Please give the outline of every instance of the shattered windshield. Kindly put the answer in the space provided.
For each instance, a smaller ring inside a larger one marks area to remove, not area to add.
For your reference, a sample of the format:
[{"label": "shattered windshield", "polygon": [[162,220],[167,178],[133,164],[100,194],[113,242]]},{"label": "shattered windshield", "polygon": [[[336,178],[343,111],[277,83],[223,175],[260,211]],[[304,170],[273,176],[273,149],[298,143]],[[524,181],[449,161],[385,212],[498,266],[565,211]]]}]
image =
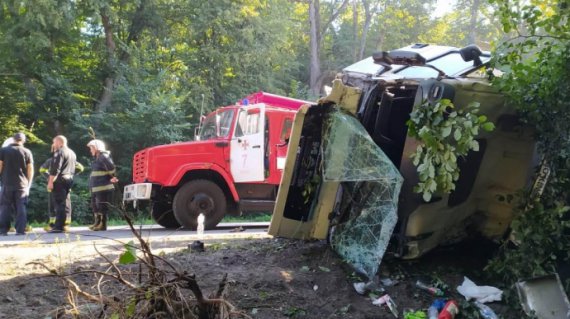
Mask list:
[{"label": "shattered windshield", "polygon": [[323,143],[323,181],[341,182],[341,206],[330,226],[333,227],[331,239],[332,247],[359,272],[372,279],[377,272],[397,221],[398,198],[403,179],[398,170],[380,148],[376,145],[360,122],[354,117],[336,108],[330,115],[324,126]]},{"label": "shattered windshield", "polygon": [[199,136],[200,136],[199,140],[203,141],[223,137],[227,137],[230,131],[234,114],[234,109],[227,109],[215,113],[211,113],[204,121],[201,128]]}]

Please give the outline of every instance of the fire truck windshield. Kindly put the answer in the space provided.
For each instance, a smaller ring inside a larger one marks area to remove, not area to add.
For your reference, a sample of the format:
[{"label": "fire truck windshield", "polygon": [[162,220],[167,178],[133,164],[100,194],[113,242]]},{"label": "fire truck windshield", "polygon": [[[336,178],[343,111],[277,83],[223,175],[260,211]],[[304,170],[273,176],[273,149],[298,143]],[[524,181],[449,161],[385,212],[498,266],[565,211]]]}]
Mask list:
[{"label": "fire truck windshield", "polygon": [[202,125],[200,136],[199,140],[203,141],[222,137],[226,137],[229,135],[231,126],[233,122],[234,114],[235,113],[233,109],[229,109],[213,113],[207,116]]}]

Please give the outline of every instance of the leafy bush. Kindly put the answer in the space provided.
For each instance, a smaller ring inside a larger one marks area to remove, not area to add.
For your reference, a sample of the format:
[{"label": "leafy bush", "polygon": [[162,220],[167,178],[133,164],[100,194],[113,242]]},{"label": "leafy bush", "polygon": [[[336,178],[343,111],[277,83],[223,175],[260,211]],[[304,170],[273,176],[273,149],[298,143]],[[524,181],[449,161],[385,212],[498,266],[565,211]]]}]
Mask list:
[{"label": "leafy bush", "polygon": [[423,194],[424,201],[429,201],[435,192],[448,193],[455,189],[455,182],[459,177],[459,168],[457,164],[458,157],[467,155],[470,150],[479,151],[479,145],[475,138],[481,129],[491,132],[494,128],[494,124],[488,121],[486,116],[477,114],[479,110],[479,103],[473,102],[461,109],[456,109],[450,100],[444,99],[433,105],[427,101],[412,111],[408,125],[408,135],[417,139],[422,142],[412,156],[413,163],[417,168],[420,180],[414,191]]},{"label": "leafy bush", "polygon": [[517,107],[523,121],[534,126],[539,150],[550,169],[550,174],[544,193],[538,197],[530,196],[531,190],[522,190],[517,197],[518,207],[516,211],[517,217],[512,225],[518,244],[515,250],[505,246],[497,258],[487,267],[502,277],[508,286],[518,279],[556,271],[557,264],[570,262],[570,226],[569,222],[570,176],[568,168],[570,163],[570,134],[568,128],[570,121],[570,73],[568,69],[570,62],[570,26],[567,22],[570,17],[570,11],[567,4],[547,1],[543,3],[519,3],[515,5],[506,1],[492,1],[497,3],[498,10],[505,32],[510,32],[512,37],[495,48],[495,66],[505,73],[494,80],[494,85],[506,94],[512,104]]}]

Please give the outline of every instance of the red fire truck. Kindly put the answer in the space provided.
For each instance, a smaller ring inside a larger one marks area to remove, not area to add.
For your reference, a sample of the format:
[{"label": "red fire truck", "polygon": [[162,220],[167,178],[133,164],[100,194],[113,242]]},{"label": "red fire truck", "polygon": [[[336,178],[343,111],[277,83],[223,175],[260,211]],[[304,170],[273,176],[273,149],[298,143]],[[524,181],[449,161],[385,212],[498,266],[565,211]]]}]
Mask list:
[{"label": "red fire truck", "polygon": [[219,108],[203,119],[196,141],[185,142],[156,146],[141,150],[134,155],[132,171],[133,175],[133,184],[125,186],[123,199],[127,201],[150,200],[151,214],[154,220],[163,227],[196,229],[199,213],[205,214],[205,229],[214,228],[226,214],[236,215],[241,212],[272,211],[287,152],[287,144],[296,110],[308,102],[262,92],[258,92],[247,97],[234,105]]}]

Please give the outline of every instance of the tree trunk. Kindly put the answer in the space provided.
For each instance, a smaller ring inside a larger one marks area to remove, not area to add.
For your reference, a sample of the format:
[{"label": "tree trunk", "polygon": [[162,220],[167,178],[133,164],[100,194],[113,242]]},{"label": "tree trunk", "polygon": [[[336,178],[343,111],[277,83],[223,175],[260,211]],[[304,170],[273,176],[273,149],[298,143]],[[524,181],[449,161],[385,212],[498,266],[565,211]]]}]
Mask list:
[{"label": "tree trunk", "polygon": [[[130,56],[128,50],[120,50],[118,55],[116,52],[116,46],[113,34],[113,29],[108,12],[105,10],[111,10],[107,8],[101,8],[100,11],[105,37],[105,41],[107,50],[107,75],[103,81],[103,89],[95,109],[99,112],[106,112],[109,105],[111,105],[116,76],[116,70],[117,62],[125,63],[129,60]],[[144,0],[139,3],[139,4],[132,18],[127,37],[125,43],[128,45],[137,42],[142,32],[148,23],[145,18],[147,7],[146,5],[148,1]],[[117,61],[117,56],[119,56],[119,60]]]},{"label": "tree trunk", "polygon": [[310,93],[315,96],[319,96],[320,90],[319,83],[318,79],[321,77],[320,58],[319,54],[320,52],[320,38],[321,36],[319,31],[320,25],[319,0],[311,0],[309,4],[309,13],[310,35],[310,79],[309,81]]},{"label": "tree trunk", "polygon": [[471,8],[471,13],[469,29],[468,42],[470,42],[466,44],[476,44],[477,19],[479,10],[480,2],[480,0],[473,0],[473,2]]},{"label": "tree trunk", "polygon": [[95,109],[98,112],[106,112],[107,108],[111,103],[114,83],[115,53],[116,45],[113,38],[113,33],[112,26],[110,22],[109,16],[104,9],[100,9],[100,14],[102,21],[105,36],[105,40],[107,52],[107,75],[103,82],[103,89]]},{"label": "tree trunk", "polygon": [[[384,24],[380,24],[378,38],[377,36],[376,43],[376,50],[383,51],[384,44],[386,33],[385,25]],[[382,12],[386,12],[387,7],[389,3],[389,1],[384,1],[383,8]]]},{"label": "tree trunk", "polygon": [[349,0],[343,0],[337,10],[333,10],[332,14],[321,29],[320,0],[309,0],[309,13],[310,35],[310,77],[309,81],[310,93],[316,96],[319,96],[322,87],[319,83],[319,78],[321,77],[320,50],[324,34],[326,34],[327,30],[342,11],[345,9],[349,2]]},{"label": "tree trunk", "polygon": [[353,61],[355,61],[359,60],[358,57],[357,45],[358,41],[358,6],[357,1],[359,0],[353,0],[352,4],[353,18]]},{"label": "tree trunk", "polygon": [[378,0],[374,1],[372,6],[368,0],[362,0],[363,8],[364,8],[365,18],[362,33],[359,49],[358,60],[363,60],[366,49],[367,41],[367,36],[374,17],[378,13],[381,2],[384,2],[384,11],[388,1]]},{"label": "tree trunk", "polygon": [[362,0],[363,5],[365,13],[365,19],[363,27],[361,39],[360,44],[360,48],[357,61],[358,60],[362,60],[363,58],[366,46],[367,36],[368,32],[372,19],[373,16],[375,12],[370,10],[370,5],[367,0]]}]

